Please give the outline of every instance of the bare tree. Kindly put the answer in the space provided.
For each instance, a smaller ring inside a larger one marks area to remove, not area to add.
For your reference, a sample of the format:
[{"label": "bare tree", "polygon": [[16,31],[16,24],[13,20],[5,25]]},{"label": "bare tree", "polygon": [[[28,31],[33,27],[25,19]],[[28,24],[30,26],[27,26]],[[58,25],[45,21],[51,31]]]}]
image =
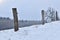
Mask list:
[{"label": "bare tree", "polygon": [[47,20],[46,18],[47,22],[56,21],[56,16],[58,16],[55,9],[51,8],[48,8],[47,12],[46,10],[46,14]]}]

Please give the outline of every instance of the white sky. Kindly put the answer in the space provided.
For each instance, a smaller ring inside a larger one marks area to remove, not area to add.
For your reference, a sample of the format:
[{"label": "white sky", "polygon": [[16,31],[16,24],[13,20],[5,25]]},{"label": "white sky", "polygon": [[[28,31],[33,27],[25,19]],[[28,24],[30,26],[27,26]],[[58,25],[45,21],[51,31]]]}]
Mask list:
[{"label": "white sky", "polygon": [[40,20],[41,18],[41,16],[40,12],[42,9],[47,10],[49,6],[50,7],[51,7],[55,9],[59,12],[60,8],[60,4],[59,6],[60,2],[60,0],[2,0],[5,2],[0,3],[0,17],[8,17],[13,18],[12,12],[12,8],[15,7],[18,9],[18,15],[19,19],[28,20]]}]

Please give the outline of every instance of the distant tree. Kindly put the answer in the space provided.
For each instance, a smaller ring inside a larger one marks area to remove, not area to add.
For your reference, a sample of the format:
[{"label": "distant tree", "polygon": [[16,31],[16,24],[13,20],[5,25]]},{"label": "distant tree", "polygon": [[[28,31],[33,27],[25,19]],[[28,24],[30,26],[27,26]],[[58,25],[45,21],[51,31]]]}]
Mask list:
[{"label": "distant tree", "polygon": [[0,17],[1,20],[3,18],[1,17]]},{"label": "distant tree", "polygon": [[23,23],[23,20],[22,21]]},{"label": "distant tree", "polygon": [[8,20],[11,20],[9,19],[11,18],[7,17]]},{"label": "distant tree", "polygon": [[11,19],[9,17],[5,18],[7,17],[0,17],[0,19],[4,19],[9,20]]}]

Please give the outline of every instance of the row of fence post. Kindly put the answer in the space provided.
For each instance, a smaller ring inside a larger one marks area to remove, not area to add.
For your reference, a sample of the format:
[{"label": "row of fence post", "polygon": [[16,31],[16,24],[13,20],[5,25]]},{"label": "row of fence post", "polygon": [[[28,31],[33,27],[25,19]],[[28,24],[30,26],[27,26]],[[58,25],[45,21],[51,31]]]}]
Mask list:
[{"label": "row of fence post", "polygon": [[[18,19],[17,12],[17,8],[12,8],[14,20],[14,31],[18,31],[19,27],[18,29]],[[42,10],[41,14],[42,12],[42,24],[46,23],[44,21],[44,10]]]},{"label": "row of fence post", "polygon": [[[18,19],[17,12],[17,8],[12,8],[14,20],[14,31],[18,31],[19,27],[18,26]],[[42,24],[44,25],[45,24],[44,15],[44,10],[41,11],[42,17]],[[56,18],[58,21],[57,13],[56,11]]]}]

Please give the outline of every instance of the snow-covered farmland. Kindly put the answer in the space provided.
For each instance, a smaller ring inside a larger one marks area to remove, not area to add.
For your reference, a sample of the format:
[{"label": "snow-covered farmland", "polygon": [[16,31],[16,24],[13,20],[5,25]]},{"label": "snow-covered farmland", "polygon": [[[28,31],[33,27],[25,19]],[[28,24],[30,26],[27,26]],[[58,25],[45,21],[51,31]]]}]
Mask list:
[{"label": "snow-covered farmland", "polygon": [[0,40],[60,40],[60,21],[56,21],[58,22],[47,23],[44,25],[35,25],[28,27],[23,28],[19,28],[19,31],[15,32],[14,33],[14,29],[6,30],[4,30],[0,31]]}]

